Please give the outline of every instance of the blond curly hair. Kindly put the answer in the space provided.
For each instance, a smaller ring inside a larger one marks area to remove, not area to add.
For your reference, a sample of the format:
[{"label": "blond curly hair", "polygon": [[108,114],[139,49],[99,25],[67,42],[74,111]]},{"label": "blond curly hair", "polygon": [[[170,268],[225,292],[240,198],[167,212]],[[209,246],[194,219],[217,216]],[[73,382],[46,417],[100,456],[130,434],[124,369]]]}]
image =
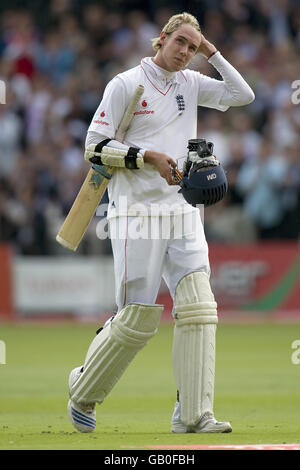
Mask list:
[{"label": "blond curly hair", "polygon": [[[198,20],[191,14],[186,12],[182,12],[184,13],[174,15],[171,17],[161,31],[169,35],[175,31],[183,24],[189,24],[195,28],[195,29],[201,33],[201,29]],[[160,37],[152,38],[152,46],[155,51],[157,51],[161,48]]]}]

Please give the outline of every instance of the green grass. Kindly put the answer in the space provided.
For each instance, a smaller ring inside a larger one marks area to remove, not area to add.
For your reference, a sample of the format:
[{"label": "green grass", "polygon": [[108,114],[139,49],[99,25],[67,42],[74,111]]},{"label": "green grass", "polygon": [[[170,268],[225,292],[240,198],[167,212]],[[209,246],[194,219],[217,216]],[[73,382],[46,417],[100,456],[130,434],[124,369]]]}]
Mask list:
[{"label": "green grass", "polygon": [[97,407],[97,428],[93,434],[81,434],[75,431],[67,418],[66,407],[68,396],[67,381],[70,369],[81,364],[96,327],[89,325],[56,325],[52,326],[20,325],[0,325],[0,339],[6,342],[6,365],[0,365],[0,449],[103,449],[107,450],[141,448],[154,445],[162,446],[204,444],[235,444],[300,443],[299,416],[300,365],[293,365],[291,361],[291,344],[296,339],[300,339],[300,327],[296,325],[269,324],[233,325],[219,323],[217,334],[217,354],[215,396],[215,416],[221,420],[230,420],[233,426],[233,433],[211,435],[199,434],[175,435],[170,433],[170,422],[176,391],[171,364],[172,325],[161,325],[158,333],[139,354],[103,404]]}]

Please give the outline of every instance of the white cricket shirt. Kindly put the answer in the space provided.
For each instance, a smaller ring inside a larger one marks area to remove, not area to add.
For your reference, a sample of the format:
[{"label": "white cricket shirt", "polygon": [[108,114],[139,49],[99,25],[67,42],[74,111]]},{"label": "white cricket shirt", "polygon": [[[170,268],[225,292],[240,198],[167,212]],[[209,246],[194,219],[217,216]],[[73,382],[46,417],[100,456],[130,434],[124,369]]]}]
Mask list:
[{"label": "white cricket shirt", "polygon": [[[177,72],[167,72],[156,65],[150,57],[144,58],[138,66],[119,74],[108,83],[101,102],[93,118],[88,131],[92,134],[97,133],[102,137],[98,142],[106,137],[113,139],[123,115],[136,88],[140,84],[144,86],[144,92],[123,143],[126,145],[168,154],[175,160],[186,156],[188,140],[197,138],[197,107],[201,105],[223,111],[227,110],[230,104],[239,105],[235,96],[235,89],[249,87],[235,69],[217,52],[210,61],[216,66],[224,78],[223,71],[233,90],[224,85],[224,81],[216,80],[189,69]],[[108,186],[109,201],[108,218],[116,216],[157,215],[169,215],[170,211],[175,214],[197,210],[189,205],[179,193],[180,186],[169,186],[153,165],[146,162],[144,168],[138,170],[116,169]],[[231,96],[223,104],[219,104],[226,94]]]}]

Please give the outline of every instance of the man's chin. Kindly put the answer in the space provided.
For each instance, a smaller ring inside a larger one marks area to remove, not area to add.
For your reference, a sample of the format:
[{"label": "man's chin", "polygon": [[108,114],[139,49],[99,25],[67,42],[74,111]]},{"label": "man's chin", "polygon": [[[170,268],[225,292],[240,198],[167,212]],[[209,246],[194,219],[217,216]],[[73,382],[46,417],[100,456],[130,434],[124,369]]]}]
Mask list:
[{"label": "man's chin", "polygon": [[182,69],[186,66],[185,62],[175,59],[174,58],[173,65],[174,69],[177,71],[181,70]]}]

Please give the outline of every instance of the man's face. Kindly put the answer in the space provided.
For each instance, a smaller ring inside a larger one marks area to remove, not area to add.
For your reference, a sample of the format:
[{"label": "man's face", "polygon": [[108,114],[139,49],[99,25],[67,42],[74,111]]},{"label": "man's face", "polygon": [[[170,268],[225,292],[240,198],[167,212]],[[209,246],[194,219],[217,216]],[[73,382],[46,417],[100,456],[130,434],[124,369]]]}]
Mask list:
[{"label": "man's face", "polygon": [[178,71],[187,66],[190,61],[195,55],[201,43],[201,33],[199,32],[189,24],[182,24],[177,30],[172,33],[167,35],[166,33],[162,32],[160,37],[160,41],[162,46],[159,50],[159,65],[166,70],[173,72]]}]

